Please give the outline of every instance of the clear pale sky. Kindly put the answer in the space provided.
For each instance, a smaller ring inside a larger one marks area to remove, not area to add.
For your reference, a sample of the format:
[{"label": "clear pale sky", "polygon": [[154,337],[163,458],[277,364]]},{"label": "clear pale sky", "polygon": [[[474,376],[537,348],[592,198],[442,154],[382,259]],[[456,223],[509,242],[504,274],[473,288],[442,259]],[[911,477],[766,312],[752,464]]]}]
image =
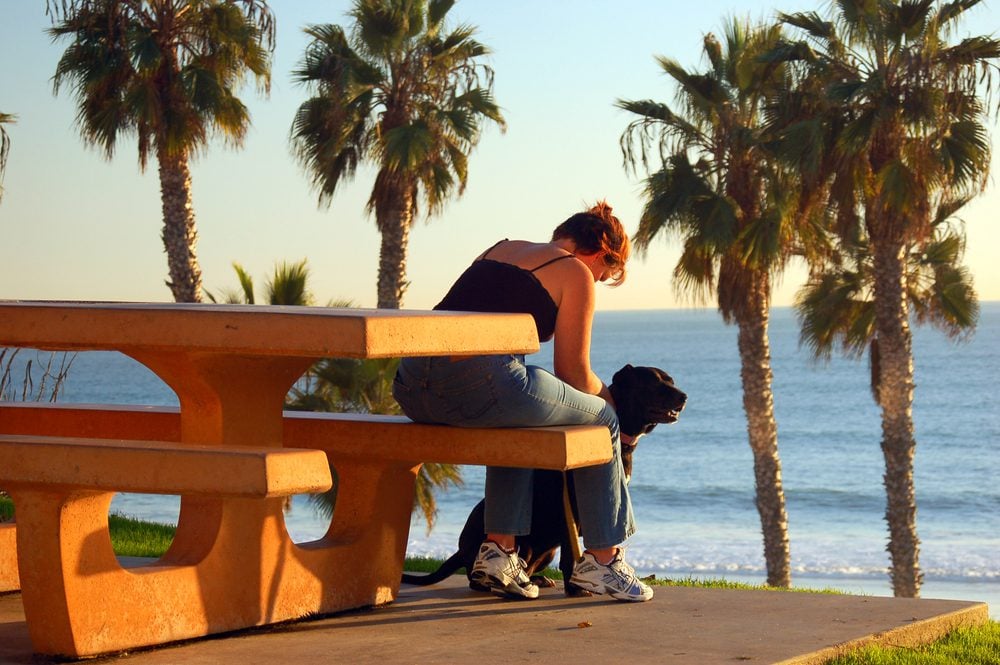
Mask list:
[{"label": "clear pale sky", "polygon": [[[771,18],[775,11],[823,10],[825,3],[802,1],[763,5],[758,0],[644,1],[548,0],[458,0],[450,19],[479,26],[478,38],[492,49],[496,96],[509,124],[505,134],[490,126],[471,159],[467,191],[427,224],[422,217],[411,233],[405,308],[431,308],[472,258],[501,237],[546,240],[555,224],[599,198],[608,198],[631,234],[642,204],[640,180],[624,171],[618,141],[630,118],[612,105],[617,98],[673,101],[673,90],[653,59],[661,53],[691,67],[701,66],[701,40],[706,31],[719,33],[725,17]],[[160,233],[162,222],[155,159],[145,173],[139,173],[134,140],[123,141],[112,162],[80,141],[69,86],[54,98],[50,79],[66,43],[52,44],[44,31],[50,24],[42,0],[4,0],[0,6],[0,111],[18,115],[18,123],[7,127],[12,142],[0,211],[0,299],[171,300]],[[319,209],[308,180],[289,152],[288,134],[293,114],[308,94],[289,79],[307,43],[300,29],[308,23],[346,23],[347,0],[325,2],[272,0],[278,28],[270,97],[262,98],[250,86],[242,95],[254,123],[242,150],[229,149],[216,140],[193,164],[193,196],[199,235],[197,250],[206,289],[215,292],[238,284],[230,263],[240,261],[261,287],[277,261],[308,259],[317,303],[344,297],[363,307],[374,307],[379,237],[364,209],[374,172],[365,168],[335,196],[330,209]],[[987,192],[964,210],[968,237],[967,265],[971,268],[981,300],[1000,300],[999,158],[994,153],[993,176]],[[599,288],[598,309],[672,308],[691,304],[676,299],[670,279],[678,248],[660,240],[643,259],[632,260],[629,282],[617,289]],[[961,33],[994,34],[1000,31],[1000,10],[980,6],[968,13]],[[799,266],[788,273],[775,292],[774,305],[789,305],[805,274]]]}]

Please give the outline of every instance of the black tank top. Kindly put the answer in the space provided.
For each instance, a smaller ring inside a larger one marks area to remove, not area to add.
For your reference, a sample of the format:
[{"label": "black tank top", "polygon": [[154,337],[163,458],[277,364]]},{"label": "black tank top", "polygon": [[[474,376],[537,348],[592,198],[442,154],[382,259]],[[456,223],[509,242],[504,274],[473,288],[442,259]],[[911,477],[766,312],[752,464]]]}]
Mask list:
[{"label": "black tank top", "polygon": [[574,256],[569,254],[551,259],[529,270],[518,266],[489,259],[488,254],[505,239],[492,246],[481,259],[474,262],[462,273],[442,300],[433,309],[441,310],[510,313],[529,313],[535,321],[539,342],[548,341],[553,336],[558,308],[548,292],[534,274],[537,270],[557,261]]}]

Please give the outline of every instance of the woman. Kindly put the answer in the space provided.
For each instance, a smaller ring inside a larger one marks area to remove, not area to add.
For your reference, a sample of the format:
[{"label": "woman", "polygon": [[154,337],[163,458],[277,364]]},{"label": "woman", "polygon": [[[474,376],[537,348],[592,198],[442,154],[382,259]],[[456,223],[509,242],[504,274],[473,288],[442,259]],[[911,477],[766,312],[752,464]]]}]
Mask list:
[{"label": "woman", "polygon": [[[572,470],[586,552],[575,565],[572,580],[577,586],[621,600],[646,601],[653,592],[624,560],[621,543],[635,532],[632,511],[620,454],[621,437],[611,392],[591,369],[589,358],[596,283],[610,280],[615,287],[623,282],[631,247],[627,234],[607,203],[602,202],[587,211],[573,215],[554,230],[550,243],[502,240],[477,257],[435,309],[465,311],[530,313],[534,318],[540,341],[554,340],[554,376],[543,368],[524,364],[524,355],[499,355],[405,358],[400,365],[392,392],[404,411],[414,421],[473,427],[516,427],[600,424],[610,428],[614,457],[606,464]],[[485,521],[487,536],[478,554],[471,576],[476,581],[512,598],[538,598],[538,587],[530,581],[515,550],[515,537],[530,532],[533,469],[488,467],[486,472]]]}]

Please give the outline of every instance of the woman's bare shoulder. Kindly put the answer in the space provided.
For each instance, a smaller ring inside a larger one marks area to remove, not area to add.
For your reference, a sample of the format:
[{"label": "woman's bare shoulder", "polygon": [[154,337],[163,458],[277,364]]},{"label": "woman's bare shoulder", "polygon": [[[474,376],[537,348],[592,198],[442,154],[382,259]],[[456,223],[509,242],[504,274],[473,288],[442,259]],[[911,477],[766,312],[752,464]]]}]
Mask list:
[{"label": "woman's bare shoulder", "polygon": [[512,264],[530,270],[554,258],[567,255],[566,251],[556,247],[549,243],[541,243],[522,240],[505,240],[485,251],[479,255],[478,259],[486,258],[497,261]]}]

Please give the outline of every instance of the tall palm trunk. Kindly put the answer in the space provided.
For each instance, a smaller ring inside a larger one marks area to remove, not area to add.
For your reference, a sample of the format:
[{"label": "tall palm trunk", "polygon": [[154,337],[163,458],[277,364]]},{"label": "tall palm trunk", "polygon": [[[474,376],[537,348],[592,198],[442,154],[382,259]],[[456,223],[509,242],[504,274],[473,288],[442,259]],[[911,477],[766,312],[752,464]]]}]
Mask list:
[{"label": "tall palm trunk", "polygon": [[772,375],[768,336],[769,302],[766,279],[757,279],[748,294],[748,305],[739,311],[737,318],[739,331],[738,338],[744,406],[747,418],[748,437],[754,458],[756,504],[761,521],[768,585],[785,588],[791,585],[788,528],[777,443],[777,430],[773,406]]},{"label": "tall palm trunk", "polygon": [[884,480],[887,498],[886,518],[890,535],[888,550],[891,556],[891,578],[895,597],[918,597],[923,576],[919,568],[919,541],[916,530],[916,508],[913,463],[916,445],[911,410],[914,386],[911,341],[905,283],[905,249],[902,242],[890,241],[874,244],[874,295],[878,352],[878,380],[877,399],[882,412],[882,448],[886,466]]},{"label": "tall palm trunk", "polygon": [[169,279],[166,283],[171,290],[176,302],[202,302],[201,273],[195,253],[197,237],[191,194],[191,178],[186,154],[172,154],[162,148],[157,148],[161,193],[162,212],[164,223],[162,237],[168,261]]},{"label": "tall palm trunk", "polygon": [[415,187],[406,183],[396,182],[386,195],[380,196],[376,208],[376,220],[381,236],[379,267],[377,285],[377,308],[399,309],[406,289],[409,283],[406,279],[406,261],[408,237],[414,213]]}]

